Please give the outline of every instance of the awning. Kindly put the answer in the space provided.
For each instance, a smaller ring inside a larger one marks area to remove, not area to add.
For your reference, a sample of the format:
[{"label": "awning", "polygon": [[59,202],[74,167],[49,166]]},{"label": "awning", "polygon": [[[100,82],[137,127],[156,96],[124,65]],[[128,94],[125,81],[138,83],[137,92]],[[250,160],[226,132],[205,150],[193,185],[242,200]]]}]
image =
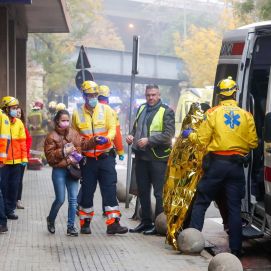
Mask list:
[{"label": "awning", "polygon": [[30,33],[65,33],[69,32],[70,28],[70,20],[69,15],[67,9],[66,0],[32,0],[32,4],[28,5],[25,5],[26,16],[28,31]]},{"label": "awning", "polygon": [[66,0],[0,0],[0,6],[5,5],[12,7],[12,13],[16,15],[17,20],[21,26],[26,29],[27,33],[66,33],[70,32],[70,19],[67,8]]}]

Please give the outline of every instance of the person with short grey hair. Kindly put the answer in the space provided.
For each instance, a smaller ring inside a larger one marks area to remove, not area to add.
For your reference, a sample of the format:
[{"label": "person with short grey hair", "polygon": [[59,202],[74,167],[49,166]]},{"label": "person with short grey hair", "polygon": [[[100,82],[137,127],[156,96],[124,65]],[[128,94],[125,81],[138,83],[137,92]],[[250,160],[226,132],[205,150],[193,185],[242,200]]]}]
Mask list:
[{"label": "person with short grey hair", "polygon": [[172,138],[175,136],[175,118],[174,111],[161,101],[159,87],[154,84],[146,86],[145,97],[146,95],[146,102],[140,106],[137,112],[136,119],[131,132],[126,138],[126,142],[130,145],[132,145],[132,149],[135,154],[135,159],[136,163],[135,170],[139,196],[142,212],[142,220],[140,224],[133,229],[130,229],[130,232],[137,233],[142,232],[147,235],[157,234],[152,220],[151,207],[151,186],[153,186],[154,194],[156,200],[155,217],[156,217],[163,212],[163,201],[162,196],[165,179],[165,174],[168,158],[171,151]]}]

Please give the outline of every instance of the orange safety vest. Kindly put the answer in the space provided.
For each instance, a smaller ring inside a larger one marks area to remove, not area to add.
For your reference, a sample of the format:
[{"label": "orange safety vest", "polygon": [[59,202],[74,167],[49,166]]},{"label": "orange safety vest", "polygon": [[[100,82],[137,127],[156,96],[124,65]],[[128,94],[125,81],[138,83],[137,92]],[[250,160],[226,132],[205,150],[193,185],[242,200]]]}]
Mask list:
[{"label": "orange safety vest", "polygon": [[116,121],[116,135],[113,142],[116,149],[118,155],[122,155],[124,154],[124,150],[122,138],[121,129],[119,120],[117,112],[113,109],[112,109],[115,115]]},{"label": "orange safety vest", "polygon": [[0,162],[3,163],[6,161],[7,157],[7,153],[10,140],[10,122],[8,116],[3,113],[1,109],[0,112]]},{"label": "orange safety vest", "polygon": [[26,141],[26,137],[24,125],[20,119],[16,118],[15,118],[11,121],[10,128],[10,134],[11,138],[8,150],[8,154],[7,159],[4,164],[19,164],[23,162],[28,162],[27,155]]},{"label": "orange safety vest", "polygon": [[112,143],[116,133],[116,120],[112,109],[107,105],[98,103],[94,109],[92,116],[91,116],[90,112],[86,109],[85,105],[78,105],[76,110],[74,110],[72,117],[72,124],[75,129],[79,132],[81,136],[87,139],[91,139],[96,136],[103,136],[108,138],[108,143],[101,145],[96,145],[95,149],[84,150],[82,151],[85,156],[90,157],[97,157],[103,153],[108,152],[113,148],[113,143]]},{"label": "orange safety vest", "polygon": [[[116,133],[115,137],[113,141],[115,147],[118,155],[122,155],[124,154],[124,150],[122,136],[120,124],[117,112],[112,108],[111,108],[114,114],[116,121]],[[107,104],[106,102],[100,101],[98,102],[102,104]]]}]

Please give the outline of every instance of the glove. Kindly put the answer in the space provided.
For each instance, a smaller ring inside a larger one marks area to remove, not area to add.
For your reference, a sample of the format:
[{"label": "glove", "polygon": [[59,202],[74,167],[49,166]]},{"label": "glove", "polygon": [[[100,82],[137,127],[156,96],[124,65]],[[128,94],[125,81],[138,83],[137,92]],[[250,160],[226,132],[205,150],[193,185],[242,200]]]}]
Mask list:
[{"label": "glove", "polygon": [[124,160],[124,155],[119,155],[119,160],[122,161]]},{"label": "glove", "polygon": [[23,166],[26,166],[27,164],[27,162],[21,162],[22,167]]},{"label": "glove", "polygon": [[99,136],[95,138],[95,140],[98,145],[102,145],[108,143],[108,138],[101,136]]},{"label": "glove", "polygon": [[182,134],[182,138],[188,138],[189,136],[193,131],[193,129],[189,128],[190,129],[183,130]]}]

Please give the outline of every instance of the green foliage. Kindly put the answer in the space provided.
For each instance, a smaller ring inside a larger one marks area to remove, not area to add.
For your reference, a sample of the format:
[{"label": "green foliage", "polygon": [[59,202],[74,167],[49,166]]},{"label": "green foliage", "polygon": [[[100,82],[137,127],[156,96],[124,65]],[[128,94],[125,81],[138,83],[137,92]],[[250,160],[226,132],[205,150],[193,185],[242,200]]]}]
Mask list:
[{"label": "green foliage", "polygon": [[173,38],[175,46],[175,54],[182,59],[186,65],[186,70],[189,81],[189,85],[195,87],[202,87],[213,84],[220,50],[223,33],[227,30],[236,28],[239,22],[232,14],[232,9],[225,8],[221,13],[216,22],[216,26],[208,27],[201,27],[194,25],[190,26],[187,36],[186,38],[178,32],[174,33]]},{"label": "green foliage", "polygon": [[265,3],[263,4],[261,9],[260,12],[260,18],[262,18],[264,20],[270,20],[271,18],[271,1],[269,0],[263,2]]},{"label": "green foliage", "polygon": [[271,18],[271,1],[269,0],[244,0],[246,1],[234,3],[234,7],[236,12],[240,18],[244,23],[249,23],[257,21],[266,20],[270,20]]}]

